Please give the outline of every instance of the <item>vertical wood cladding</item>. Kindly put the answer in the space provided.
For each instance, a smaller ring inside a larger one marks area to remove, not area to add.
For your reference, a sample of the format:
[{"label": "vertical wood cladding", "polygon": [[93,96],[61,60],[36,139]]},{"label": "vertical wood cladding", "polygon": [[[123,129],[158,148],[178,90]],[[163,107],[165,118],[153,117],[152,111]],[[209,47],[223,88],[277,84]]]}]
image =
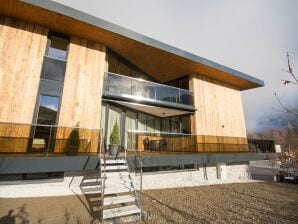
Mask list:
[{"label": "vertical wood cladding", "polygon": [[194,93],[194,103],[197,110],[195,113],[192,127],[195,133],[199,135],[218,136],[224,136],[246,138],[246,131],[240,90],[228,84],[199,75],[191,75],[190,84],[190,88]]},{"label": "vertical wood cladding", "polygon": [[48,29],[35,25],[30,24],[5,17],[0,17],[0,100],[0,122],[31,123],[39,86],[40,74],[47,41]]},{"label": "vertical wood cladding", "polygon": [[[40,74],[47,41],[48,29],[35,25],[16,20],[6,17],[0,17],[0,122],[18,123],[31,124],[39,86]],[[2,124],[0,127],[0,134],[2,137],[0,141],[0,151],[5,150],[11,152],[25,152],[27,149],[28,139],[30,132],[30,125],[18,125]],[[6,136],[12,137],[9,142]]]},{"label": "vertical wood cladding", "polygon": [[[101,103],[105,63],[105,47],[103,45],[75,37],[71,37],[69,46],[66,71],[62,98],[58,126],[69,126],[73,127],[79,124],[79,128],[99,129],[101,117]],[[91,139],[91,151],[97,150],[98,133],[95,137],[90,131],[90,136],[85,138]],[[68,138],[70,132],[58,131],[57,138]]]}]

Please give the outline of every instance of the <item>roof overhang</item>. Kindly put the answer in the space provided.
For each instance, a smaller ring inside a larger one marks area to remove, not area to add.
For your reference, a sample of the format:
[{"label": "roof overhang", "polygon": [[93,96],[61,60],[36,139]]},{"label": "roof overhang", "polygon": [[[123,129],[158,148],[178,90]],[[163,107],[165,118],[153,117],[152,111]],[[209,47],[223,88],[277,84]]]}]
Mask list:
[{"label": "roof overhang", "polygon": [[112,100],[103,99],[103,101],[107,102],[111,102],[115,104],[124,106],[128,108],[142,112],[155,116],[162,118],[170,117],[175,116],[179,116],[183,115],[192,114],[193,112],[185,110],[174,109],[147,105],[136,103],[122,101]]},{"label": "roof overhang", "polygon": [[249,89],[263,86],[264,82],[261,80],[219,64],[198,56],[163,43],[130,30],[124,28],[96,17],[58,3],[50,0],[45,1],[35,0],[6,0],[0,2],[0,11],[1,15],[8,16],[46,27],[54,31],[71,36],[76,36],[104,44],[111,49],[146,72],[154,78],[162,83],[190,74],[199,74],[219,80],[237,87],[241,90]]}]

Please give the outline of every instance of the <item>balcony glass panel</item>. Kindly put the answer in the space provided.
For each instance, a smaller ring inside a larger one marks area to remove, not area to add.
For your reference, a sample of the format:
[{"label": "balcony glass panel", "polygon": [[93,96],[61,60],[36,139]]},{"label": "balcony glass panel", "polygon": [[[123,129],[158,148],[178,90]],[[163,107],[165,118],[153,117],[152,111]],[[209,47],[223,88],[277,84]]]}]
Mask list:
[{"label": "balcony glass panel", "polygon": [[106,73],[105,76],[104,95],[109,96],[117,96],[131,98],[138,100],[145,100],[158,102],[162,103],[163,102],[169,103],[180,104],[191,106],[193,106],[193,93],[190,91],[157,83],[129,77],[116,74],[112,73]]}]

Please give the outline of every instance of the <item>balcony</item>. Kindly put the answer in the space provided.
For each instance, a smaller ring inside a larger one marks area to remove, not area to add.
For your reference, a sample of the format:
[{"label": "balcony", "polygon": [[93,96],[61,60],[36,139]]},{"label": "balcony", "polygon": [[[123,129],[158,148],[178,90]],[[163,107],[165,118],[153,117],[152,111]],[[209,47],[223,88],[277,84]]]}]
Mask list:
[{"label": "balcony", "polygon": [[166,106],[174,108],[183,109],[194,110],[193,101],[193,93],[190,91],[157,83],[121,75],[112,73],[105,73],[104,84],[104,88],[103,95],[108,98],[123,99],[121,100],[138,102],[146,104],[151,104],[155,105]]}]

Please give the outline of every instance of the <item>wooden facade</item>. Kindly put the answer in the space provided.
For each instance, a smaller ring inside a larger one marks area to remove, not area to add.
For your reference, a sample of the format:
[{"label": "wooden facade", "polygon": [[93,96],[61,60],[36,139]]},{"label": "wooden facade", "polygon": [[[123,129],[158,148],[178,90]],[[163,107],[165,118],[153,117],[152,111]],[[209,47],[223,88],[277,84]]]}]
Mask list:
[{"label": "wooden facade", "polygon": [[194,93],[194,104],[197,109],[193,117],[192,132],[197,135],[220,136],[235,137],[246,138],[246,131],[243,111],[242,104],[241,93],[239,89],[235,87],[225,83],[211,79],[202,75],[190,75],[190,88]]},{"label": "wooden facade", "polygon": [[[0,122],[31,124],[33,117],[36,100],[38,92],[40,76],[47,40],[48,29],[42,27],[6,17],[0,17]],[[26,150],[30,133],[30,125],[17,125],[4,124],[0,126],[0,142],[1,148],[12,152],[17,151],[24,152]],[[19,138],[8,141],[3,137],[8,137]]]},{"label": "wooden facade", "polygon": [[[178,152],[247,152],[248,150],[241,96],[241,90],[256,87],[257,85],[216,69],[201,65],[175,55],[121,36],[76,20],[64,17],[56,13],[30,6],[24,3],[17,3],[13,0],[9,0],[8,6],[2,6],[3,8],[8,7],[6,12],[16,16],[11,7],[15,4],[19,7],[24,6],[28,12],[36,13],[40,10],[44,13],[41,21],[45,26],[70,36],[64,83],[58,119],[58,127],[55,133],[54,153],[67,153],[69,135],[78,128],[81,143],[77,153],[94,153],[98,151],[103,83],[106,66],[106,46],[115,51],[132,63],[138,66],[153,77],[162,82],[190,73],[189,89],[194,92],[194,106],[197,110],[191,117],[191,128],[194,135],[164,136],[138,134],[136,138],[138,150],[142,151],[146,150],[145,141],[154,141],[158,144],[157,151]],[[48,28],[1,16],[0,24],[0,122],[7,122],[0,126],[0,153],[2,148],[9,152],[26,152],[28,147],[32,121],[38,93],[41,71],[47,42]],[[29,18],[23,11],[21,15],[24,20],[37,21],[37,14]],[[10,137],[17,139],[8,141],[2,137]],[[21,123],[25,125],[12,125],[8,123]],[[161,140],[166,144],[160,145]],[[54,18],[49,21],[48,17]]]},{"label": "wooden facade", "polygon": [[[67,63],[64,84],[59,120],[58,126],[66,126],[92,129],[97,130],[97,134],[92,131],[81,133],[80,138],[86,139],[90,139],[92,144],[91,151],[96,151],[99,138],[99,132],[101,116],[101,103],[103,84],[104,75],[106,63],[105,60],[105,46],[97,43],[76,37],[71,37],[69,46]],[[72,130],[59,130],[58,128],[57,138],[67,139]],[[57,149],[58,152],[61,149]]]},{"label": "wooden facade", "polygon": [[30,124],[32,121],[39,84],[42,65],[46,47],[47,39],[48,29],[36,25],[30,24],[9,18],[2,17],[0,20],[0,97],[0,122],[26,123]]}]

